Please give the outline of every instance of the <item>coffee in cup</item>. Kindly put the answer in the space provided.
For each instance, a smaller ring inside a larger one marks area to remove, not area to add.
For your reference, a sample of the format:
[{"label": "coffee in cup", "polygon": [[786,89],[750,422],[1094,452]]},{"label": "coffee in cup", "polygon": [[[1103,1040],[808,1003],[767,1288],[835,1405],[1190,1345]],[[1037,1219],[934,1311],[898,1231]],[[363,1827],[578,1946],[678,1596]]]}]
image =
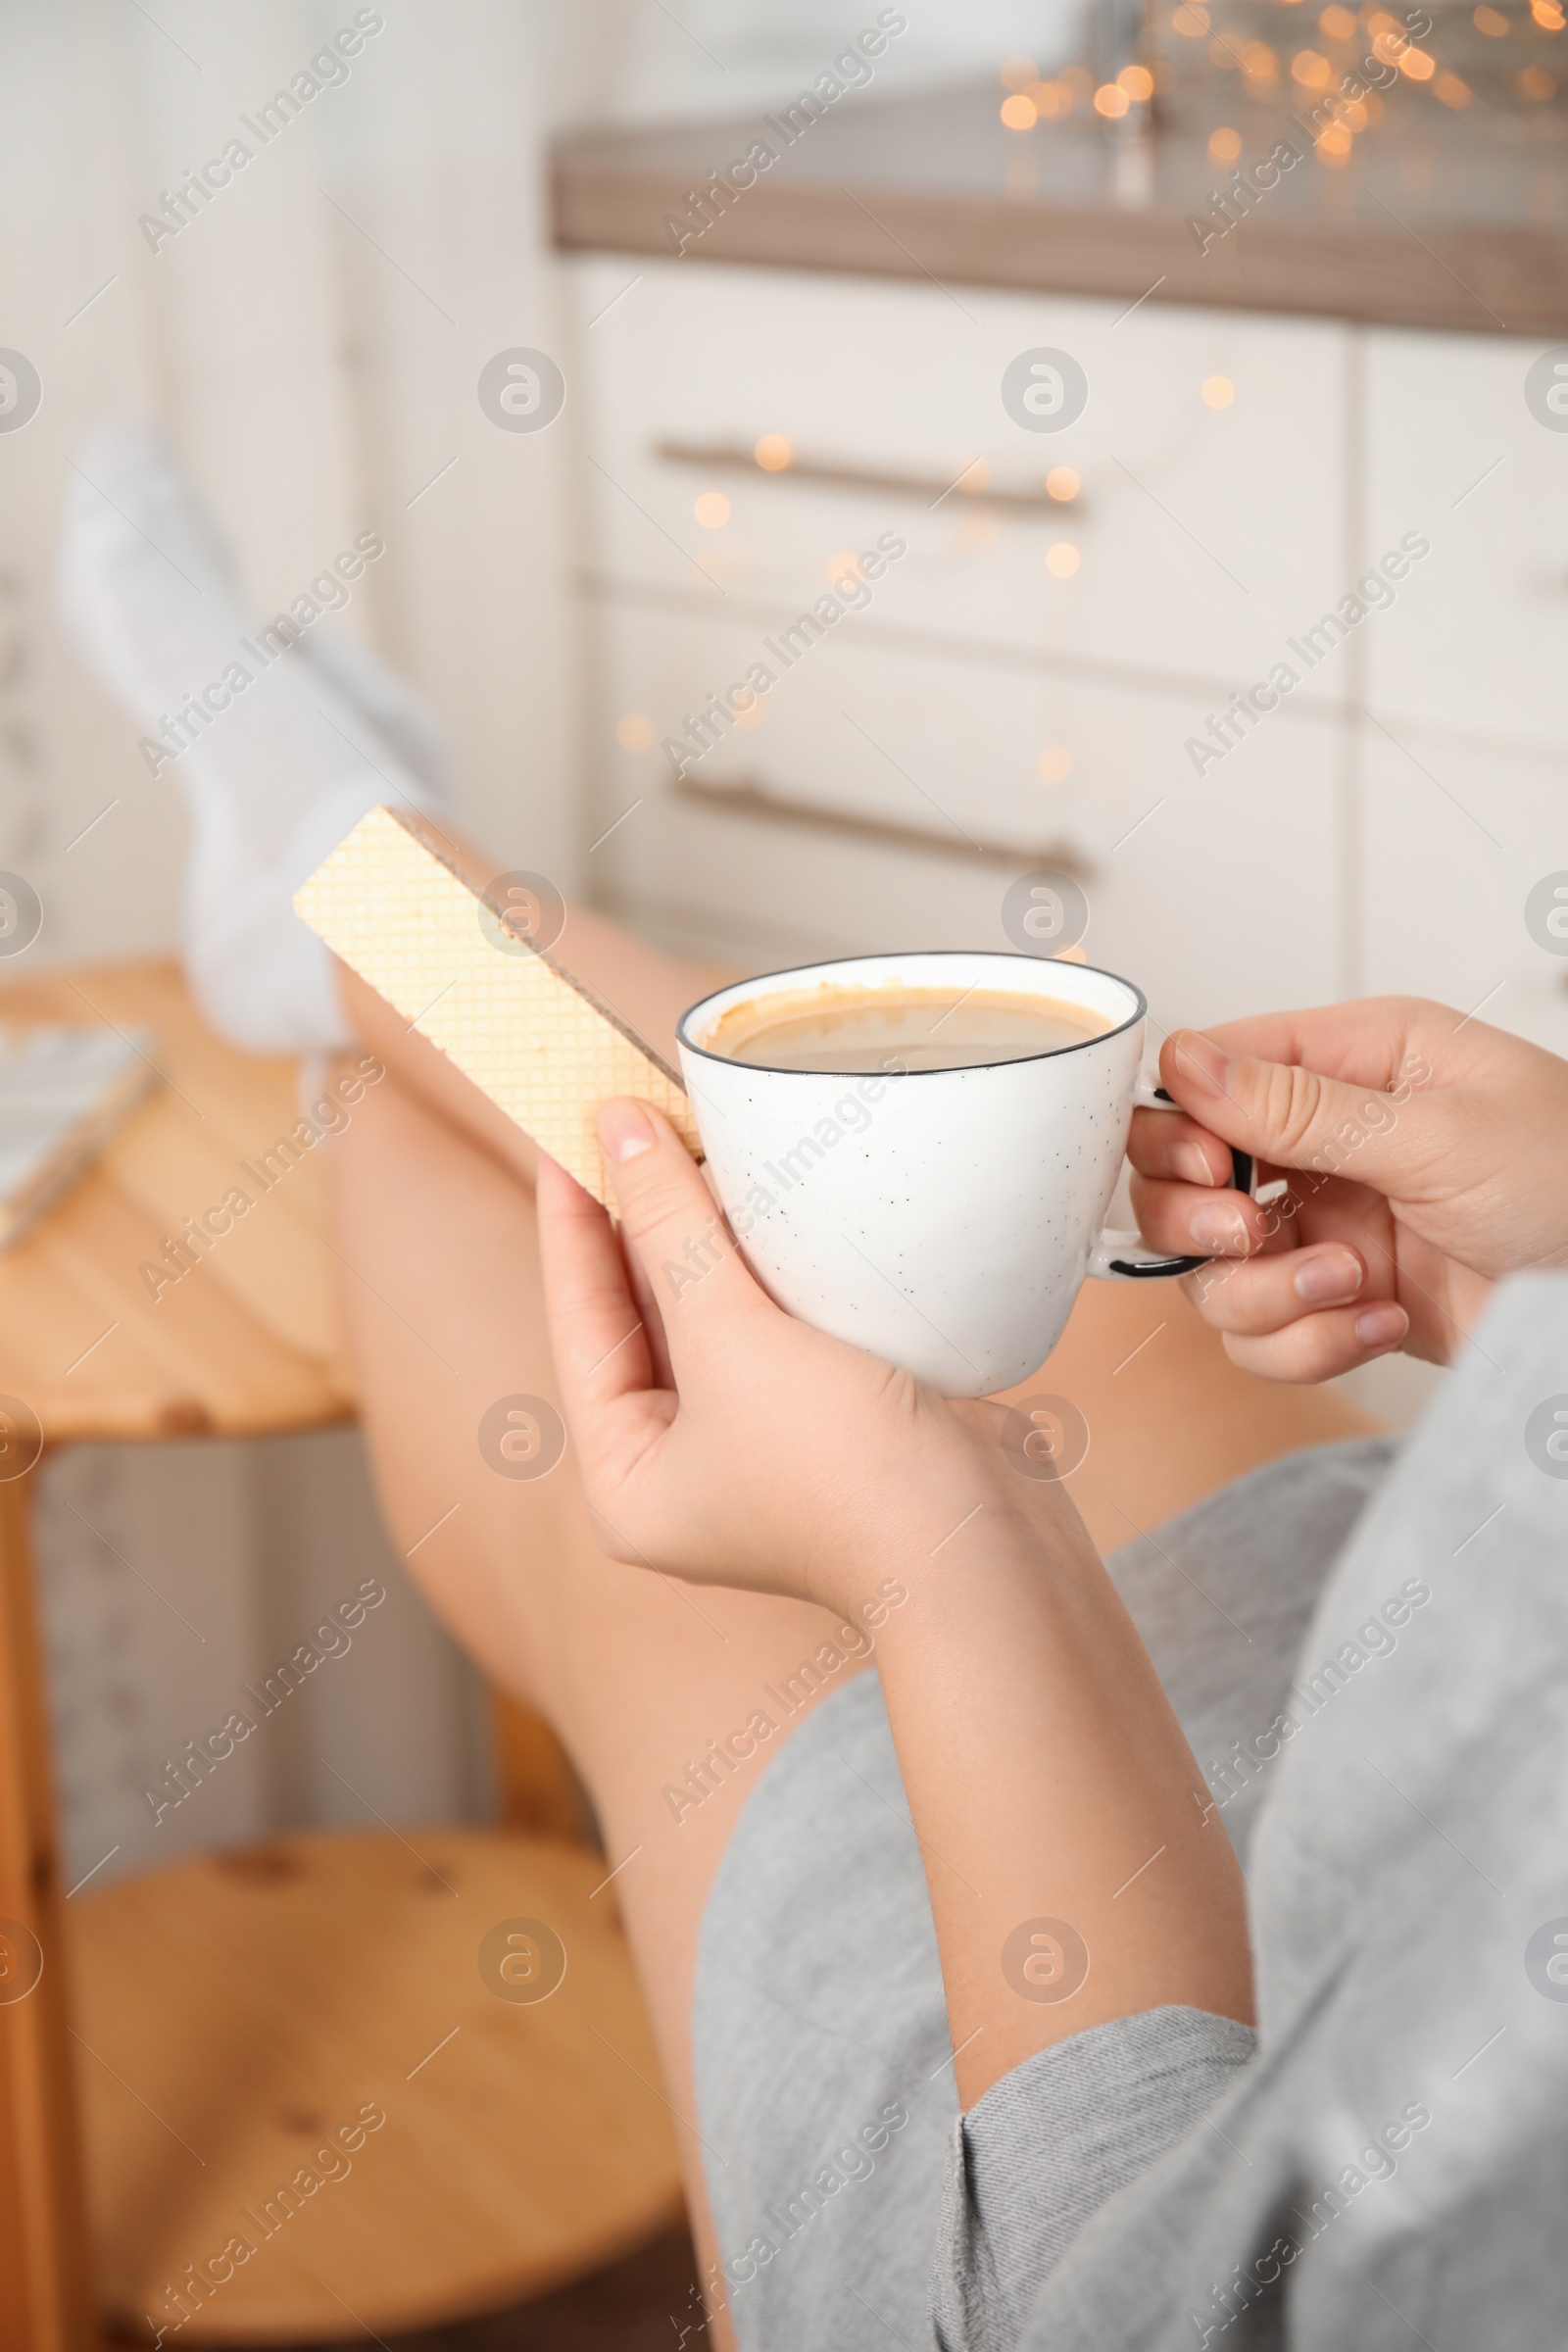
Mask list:
[{"label": "coffee in cup", "polygon": [[980,1067],[1034,1058],[1087,1045],[1113,1025],[1106,1014],[1063,999],[994,988],[912,987],[895,984],[859,988],[823,981],[809,988],[740,999],[723,1013],[703,1041],[710,1052],[748,1065],[777,1071],[860,1075],[889,1070],[940,1070]]}]

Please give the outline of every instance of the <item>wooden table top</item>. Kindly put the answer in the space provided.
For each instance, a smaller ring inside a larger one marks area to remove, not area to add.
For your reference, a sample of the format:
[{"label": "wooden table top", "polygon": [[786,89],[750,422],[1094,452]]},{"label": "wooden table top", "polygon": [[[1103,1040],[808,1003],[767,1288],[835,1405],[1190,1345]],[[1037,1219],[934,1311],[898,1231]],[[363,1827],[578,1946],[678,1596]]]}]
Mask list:
[{"label": "wooden table top", "polygon": [[[89,1173],[23,1243],[0,1256],[0,1397],[18,1397],[40,1421],[45,1442],[263,1434],[321,1425],[352,1416],[354,1393],[336,1314],[321,1168],[309,1151],[270,1190],[246,1173],[300,1118],[296,1062],[240,1054],[200,1021],[173,963],[148,962],[49,969],[0,986],[0,1021],[54,1021],[153,1029],[157,1084]],[[232,1187],[248,1193],[254,1204],[176,1281],[147,1277],[184,1223],[220,1204]]]},{"label": "wooden table top", "polygon": [[[1297,111],[1200,90],[1170,102],[1147,150],[1130,156],[1081,113],[1017,133],[1002,125],[996,86],[899,98],[848,95],[789,144],[762,116],[571,133],[555,150],[553,228],[558,247],[675,257],[670,218],[702,230],[684,246],[683,263],[720,261],[1123,299],[1294,313],[1378,323],[1537,336],[1568,334],[1568,131],[1556,107],[1445,109],[1423,88],[1391,91],[1386,118],[1358,135],[1343,167],[1323,162]],[[1190,225],[1236,171],[1267,160],[1279,139],[1290,138],[1302,155],[1232,228],[1201,249]],[[778,159],[703,229],[691,199],[760,138]],[[1239,126],[1242,144],[1235,163],[1212,162],[1206,142],[1220,124]]]}]

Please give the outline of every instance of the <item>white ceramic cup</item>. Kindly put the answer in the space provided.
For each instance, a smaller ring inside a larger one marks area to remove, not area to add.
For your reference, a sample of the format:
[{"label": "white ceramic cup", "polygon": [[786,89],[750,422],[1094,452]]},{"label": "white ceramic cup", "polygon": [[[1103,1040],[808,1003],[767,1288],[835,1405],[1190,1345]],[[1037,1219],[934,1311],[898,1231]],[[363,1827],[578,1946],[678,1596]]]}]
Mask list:
[{"label": "white ceramic cup", "polygon": [[[1146,998],[1130,981],[1084,964],[1001,953],[928,952],[849,958],[752,978],[707,997],[684,1012],[677,1029],[681,1067],[720,1201],[751,1265],[771,1296],[795,1316],[905,1368],[948,1396],[986,1396],[1028,1378],[1055,1347],[1085,1275],[1123,1280],[1187,1273],[1204,1260],[1156,1255],[1131,1235],[1102,1229],[1123,1161],[1134,1105],[1172,1107],[1144,1067]],[[947,1070],[906,1070],[868,1077],[761,1068],[715,1053],[709,1042],[730,1008],[823,984],[852,988],[992,989],[1084,1008],[1108,1024],[1089,1041],[1026,1058]],[[1248,1190],[1251,1170],[1238,1158],[1236,1182]]]}]

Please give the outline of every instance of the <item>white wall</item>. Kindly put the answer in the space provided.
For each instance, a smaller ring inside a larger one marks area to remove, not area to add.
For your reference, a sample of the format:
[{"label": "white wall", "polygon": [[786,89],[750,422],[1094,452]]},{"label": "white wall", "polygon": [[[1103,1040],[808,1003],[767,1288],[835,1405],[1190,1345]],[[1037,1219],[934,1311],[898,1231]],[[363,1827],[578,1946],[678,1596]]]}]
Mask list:
[{"label": "white wall", "polygon": [[[27,353],[45,383],[41,412],[22,432],[0,435],[0,864],[25,872],[46,905],[37,962],[174,951],[185,825],[174,776],[147,777],[130,723],[80,670],[54,621],[50,580],[57,518],[76,444],[96,417],[117,406],[158,416],[230,536],[255,607],[271,612],[368,523],[383,532],[389,552],[344,618],[412,676],[443,717],[463,821],[501,856],[572,881],[576,839],[573,640],[559,582],[570,556],[565,435],[538,443],[495,432],[473,398],[477,369],[499,345],[555,342],[554,267],[542,245],[543,121],[563,82],[548,61],[565,15],[546,8],[390,6],[344,85],[330,90],[177,238],[150,251],[137,218],[302,65],[353,9],[172,1],[148,14],[103,0],[1,5],[0,178],[9,232],[0,342]],[[94,1449],[62,1459],[46,1477],[36,1528],[70,1883],[105,1860],[93,1884],[191,1845],[229,1841],[285,1822],[369,1818],[357,1794],[391,1817],[474,1814],[487,1803],[481,1693],[399,1573],[377,1526],[354,1434],[264,1446]],[[138,1790],[184,1741],[222,1720],[228,1695],[363,1573],[383,1576],[393,1597],[298,1703],[156,1830]]]}]

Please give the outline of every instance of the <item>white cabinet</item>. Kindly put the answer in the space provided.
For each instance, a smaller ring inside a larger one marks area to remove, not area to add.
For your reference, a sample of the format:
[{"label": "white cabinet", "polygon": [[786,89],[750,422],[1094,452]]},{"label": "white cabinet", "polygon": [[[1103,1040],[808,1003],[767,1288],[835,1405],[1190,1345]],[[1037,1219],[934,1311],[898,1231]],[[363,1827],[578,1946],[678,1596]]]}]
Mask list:
[{"label": "white cabinet", "polygon": [[1481,751],[1401,724],[1396,737],[1370,729],[1364,770],[1364,821],[1369,887],[1365,955],[1366,989],[1427,995],[1568,1055],[1568,956],[1544,948],[1526,925],[1526,903],[1536,886],[1552,873],[1568,874],[1568,757],[1495,749]]},{"label": "white cabinet", "polygon": [[1367,694],[1370,707],[1389,719],[1458,730],[1482,741],[1568,749],[1568,432],[1548,428],[1526,406],[1526,378],[1541,347],[1511,338],[1383,331],[1368,339],[1365,541],[1373,556],[1410,529],[1430,537],[1433,551],[1392,609],[1367,628]]},{"label": "white cabinet", "polygon": [[[596,896],[718,960],[752,970],[843,952],[915,946],[1007,948],[1002,903],[1011,879],[1029,868],[1061,867],[1079,877],[1090,908],[1085,954],[1143,985],[1161,1028],[1321,1000],[1335,991],[1334,897],[1342,851],[1333,782],[1336,728],[1317,713],[1290,717],[1198,780],[1183,748],[1200,706],[1158,691],[1113,693],[970,659],[937,660],[857,635],[854,615],[806,653],[758,704],[762,718],[728,730],[677,780],[661,747],[662,714],[691,710],[760,649],[755,629],[662,613],[638,601],[608,600],[598,615],[606,687],[593,720],[608,834],[588,859]],[[1064,742],[1080,747],[1070,777],[1053,786],[1040,779],[1040,747]],[[628,718],[651,720],[660,730],[642,749],[627,750],[615,732]],[[815,810],[838,822],[800,822]]]},{"label": "white cabinet", "polygon": [[[1522,919],[1528,890],[1568,860],[1568,436],[1540,423],[1524,400],[1534,345],[1166,308],[609,257],[575,265],[573,384],[590,486],[583,556],[595,682],[590,718],[595,803],[589,889],[639,923],[738,967],[894,945],[1005,945],[998,909],[1009,879],[1036,865],[1078,873],[1091,906],[1087,953],[1141,981],[1164,1024],[1384,990],[1425,993],[1568,1050],[1568,965],[1534,943]],[[1086,371],[1088,406],[1061,434],[1030,432],[1003,405],[1002,374],[1021,352],[1065,349]],[[889,532],[905,550],[847,613],[780,662],[780,634]],[[1290,697],[1199,773],[1189,746],[1281,660],[1300,678]],[[1302,640],[1400,542],[1427,547],[1325,659],[1303,660]],[[775,673],[766,696],[676,773],[662,750],[760,660]],[[796,462],[769,475],[751,457],[760,435],[783,435]],[[1079,475],[1075,501],[1039,505],[1049,468]],[[973,499],[958,478],[1035,495],[1034,507]],[[1211,408],[1202,388],[1218,376],[1235,396]]]},{"label": "white cabinet", "polygon": [[[1345,330],[1326,324],[1074,300],[837,279],[676,262],[647,264],[617,303],[629,267],[612,259],[578,266],[578,357],[592,486],[592,564],[611,577],[797,604],[816,595],[841,559],[895,528],[910,551],[878,599],[879,617],[982,643],[1020,646],[1110,671],[1131,664],[1236,685],[1265,676],[1288,634],[1316,619],[1347,588],[1340,549]],[[1026,430],[1003,406],[1002,375],[1021,352],[1065,349],[1086,372],[1089,405],[1062,432]],[[905,489],[738,468],[690,453],[750,452],[762,434],[782,435],[799,457],[855,475],[903,475]],[[1038,513],[980,505],[963,486],[1040,485],[1058,466],[1080,475],[1078,499]],[[720,528],[704,528],[696,502],[717,491],[732,510]],[[1221,378],[1235,390],[1226,408],[1206,406],[1202,387]]]},{"label": "white cabinet", "polygon": [[1363,985],[1429,995],[1568,1054],[1568,960],[1540,946],[1525,923],[1526,899],[1546,875],[1568,871],[1568,435],[1542,422],[1526,403],[1525,383],[1539,347],[1513,340],[1386,331],[1368,338],[1365,543],[1375,551],[1411,528],[1431,539],[1432,554],[1401,586],[1398,604],[1367,622],[1361,766]]}]

